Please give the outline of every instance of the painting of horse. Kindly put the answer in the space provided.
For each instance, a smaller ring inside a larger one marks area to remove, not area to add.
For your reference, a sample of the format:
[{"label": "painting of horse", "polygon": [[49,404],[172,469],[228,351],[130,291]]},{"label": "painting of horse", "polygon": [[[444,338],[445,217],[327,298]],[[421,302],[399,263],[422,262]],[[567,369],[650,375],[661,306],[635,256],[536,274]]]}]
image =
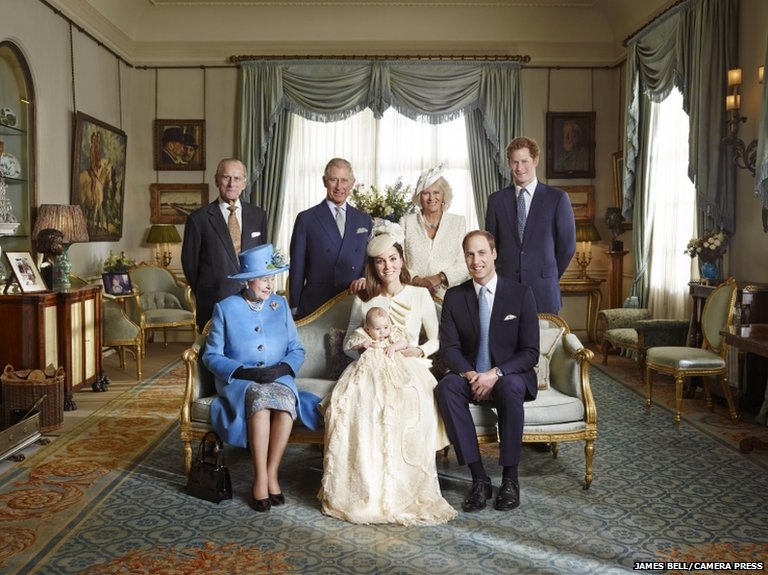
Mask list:
[{"label": "painting of horse", "polygon": [[72,175],[71,203],[81,205],[86,220],[90,241],[116,241],[122,237],[122,229],[127,141],[126,133],[78,111],[75,117],[75,140]]}]

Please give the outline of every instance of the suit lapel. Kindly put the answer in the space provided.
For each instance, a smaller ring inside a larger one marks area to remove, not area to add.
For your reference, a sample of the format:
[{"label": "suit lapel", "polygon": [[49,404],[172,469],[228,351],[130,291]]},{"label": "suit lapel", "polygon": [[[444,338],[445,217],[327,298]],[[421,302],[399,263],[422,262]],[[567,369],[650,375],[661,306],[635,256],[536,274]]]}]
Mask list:
[{"label": "suit lapel", "polygon": [[[335,222],[327,205],[325,199],[321,204],[316,207],[316,217],[319,225],[323,229],[332,245],[337,249],[341,246],[342,240]],[[346,226],[345,231],[345,236],[346,236],[349,226]]]},{"label": "suit lapel", "polygon": [[478,298],[474,288],[474,285],[470,280],[466,285],[465,293],[464,293],[467,312],[472,331],[476,341],[479,336],[480,331],[479,320]]}]

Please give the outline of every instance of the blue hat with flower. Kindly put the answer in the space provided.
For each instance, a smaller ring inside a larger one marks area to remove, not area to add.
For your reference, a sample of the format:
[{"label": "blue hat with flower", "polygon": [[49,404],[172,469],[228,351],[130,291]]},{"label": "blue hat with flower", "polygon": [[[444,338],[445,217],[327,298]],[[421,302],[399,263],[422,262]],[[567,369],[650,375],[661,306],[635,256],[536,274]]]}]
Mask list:
[{"label": "blue hat with flower", "polygon": [[278,251],[273,249],[272,244],[264,244],[239,253],[240,267],[239,273],[227,276],[229,279],[238,280],[248,280],[272,275],[289,270],[289,266],[285,261],[284,256]]}]

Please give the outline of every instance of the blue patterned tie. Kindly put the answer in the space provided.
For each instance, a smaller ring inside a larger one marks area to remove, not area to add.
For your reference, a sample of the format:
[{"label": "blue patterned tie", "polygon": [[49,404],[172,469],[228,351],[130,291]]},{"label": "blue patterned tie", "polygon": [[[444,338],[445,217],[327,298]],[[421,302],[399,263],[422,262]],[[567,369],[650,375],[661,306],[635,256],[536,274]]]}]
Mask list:
[{"label": "blue patterned tie", "polygon": [[521,188],[518,195],[518,203],[517,207],[518,221],[518,227],[519,237],[522,242],[525,227],[527,214],[526,213],[525,195],[526,191],[525,188]]},{"label": "blue patterned tie", "polygon": [[480,326],[479,343],[476,362],[476,371],[481,372],[487,371],[491,368],[491,364],[489,348],[489,336],[490,310],[486,295],[488,290],[486,286],[481,286],[479,293],[479,318]]}]

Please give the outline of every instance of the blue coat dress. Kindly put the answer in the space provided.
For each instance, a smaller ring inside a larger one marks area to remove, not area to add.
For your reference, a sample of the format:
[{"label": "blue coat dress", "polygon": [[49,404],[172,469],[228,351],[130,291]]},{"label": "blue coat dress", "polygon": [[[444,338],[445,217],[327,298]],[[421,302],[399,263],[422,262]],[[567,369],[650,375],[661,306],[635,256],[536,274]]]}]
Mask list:
[{"label": "blue coat dress", "polygon": [[[217,303],[214,308],[211,327],[202,357],[204,363],[214,375],[218,397],[211,403],[211,422],[214,429],[226,443],[244,448],[247,444],[247,422],[245,408],[245,394],[252,381],[231,377],[239,367],[267,367],[282,362],[288,364],[296,375],[304,362],[305,352],[301,342],[287,302],[283,297],[271,293],[260,312],[253,311],[239,293]],[[289,388],[296,398],[298,418],[311,430],[317,427],[319,415],[316,407],[320,399],[315,395],[297,391],[293,376],[282,376],[275,381]]]}]

